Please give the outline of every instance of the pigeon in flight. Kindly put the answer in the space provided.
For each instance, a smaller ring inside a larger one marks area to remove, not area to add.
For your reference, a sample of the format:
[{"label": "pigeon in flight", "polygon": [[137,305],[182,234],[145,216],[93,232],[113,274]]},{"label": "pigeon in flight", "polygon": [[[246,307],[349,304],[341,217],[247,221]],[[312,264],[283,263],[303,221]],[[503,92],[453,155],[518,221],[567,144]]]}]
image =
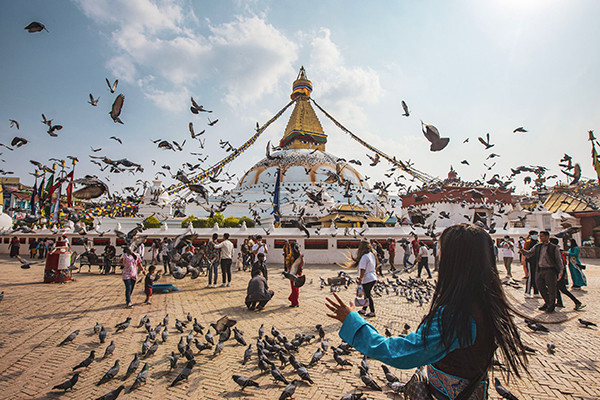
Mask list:
[{"label": "pigeon in flight", "polygon": [[19,122],[13,119],[9,119],[10,123],[10,128],[15,127],[16,127],[17,130],[21,129],[20,128]]},{"label": "pigeon in flight", "polygon": [[486,134],[486,138],[485,141],[482,137],[478,137],[479,142],[483,144],[484,145],[486,150],[487,150],[494,146],[496,144],[491,144],[490,142],[490,138],[489,133]]},{"label": "pigeon in flight", "polygon": [[430,151],[435,152],[443,150],[448,144],[450,139],[448,138],[441,138],[438,129],[432,125],[426,124],[421,121],[422,127],[422,131],[427,140],[431,143]]},{"label": "pigeon in flight", "polygon": [[110,81],[106,78],[105,79],[111,93],[114,94],[118,84],[118,79],[114,81],[115,82],[111,85]]},{"label": "pigeon in flight", "polygon": [[48,32],[48,31],[45,26],[45,25],[39,22],[33,21],[24,28],[26,30],[30,33],[42,32],[40,31],[45,30]]},{"label": "pigeon in flight", "polygon": [[521,126],[522,127],[519,127],[513,130],[513,133],[521,132],[522,133],[529,132],[526,130]]},{"label": "pigeon in flight", "polygon": [[90,100],[87,102],[93,106],[97,106],[99,99],[99,97],[96,99],[95,100],[93,96],[90,92],[89,96]]},{"label": "pigeon in flight", "polygon": [[190,111],[194,114],[198,114],[199,112],[203,112],[212,113],[212,111],[204,109],[205,108],[201,105],[199,105],[194,101],[193,97],[191,97],[191,101],[192,105],[191,104]]},{"label": "pigeon in flight", "polygon": [[402,115],[406,117],[409,117],[410,113],[407,105],[405,101],[403,99],[402,103],[402,107],[404,111],[404,113]]},{"label": "pigeon in flight", "polygon": [[117,123],[123,124],[122,120],[119,118],[121,113],[124,101],[125,96],[123,94],[119,94],[113,103],[111,111],[109,113],[114,122]]},{"label": "pigeon in flight", "polygon": [[209,120],[208,124],[209,126],[213,126],[220,120],[216,119],[213,121],[210,120],[210,118],[208,118],[208,122]]}]

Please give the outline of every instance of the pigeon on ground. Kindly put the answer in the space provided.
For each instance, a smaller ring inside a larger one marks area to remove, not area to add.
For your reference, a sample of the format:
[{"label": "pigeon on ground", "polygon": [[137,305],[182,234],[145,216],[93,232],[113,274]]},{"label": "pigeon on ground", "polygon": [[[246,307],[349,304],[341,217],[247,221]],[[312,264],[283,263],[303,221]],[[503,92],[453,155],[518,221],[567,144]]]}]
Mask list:
[{"label": "pigeon on ground", "polygon": [[297,387],[297,379],[294,379],[289,383],[283,391],[279,398],[279,400],[293,399],[293,394],[294,394]]},{"label": "pigeon on ground", "polygon": [[122,391],[123,391],[124,387],[124,385],[120,385],[118,388],[96,399],[99,400],[116,400],[119,396]]},{"label": "pigeon on ground", "polygon": [[204,350],[208,350],[209,349],[213,347],[210,344],[206,343],[200,343],[196,338],[194,341],[196,347],[200,352]]},{"label": "pigeon on ground", "polygon": [[224,347],[224,343],[223,342],[219,342],[215,347],[215,349],[213,355],[214,356],[218,356],[216,355],[220,354]]},{"label": "pigeon on ground", "polygon": [[141,386],[141,385],[146,383],[149,373],[149,364],[150,363],[146,362],[143,367],[141,371],[138,374],[136,378],[129,391],[130,392],[136,389]]},{"label": "pigeon on ground", "polygon": [[246,350],[245,350],[242,362],[242,365],[245,365],[252,355],[252,344],[250,344]]},{"label": "pigeon on ground", "polygon": [[183,355],[185,351],[186,346],[184,341],[184,337],[182,336],[177,346],[179,353]]},{"label": "pigeon on ground", "polygon": [[509,400],[518,400],[518,399],[515,395],[510,392],[510,390],[503,386],[497,377],[495,379],[495,388],[498,394],[503,398]]},{"label": "pigeon on ground", "polygon": [[259,387],[258,383],[250,379],[243,376],[237,375],[232,375],[232,379],[240,386],[242,391],[243,391],[243,389],[249,386]]},{"label": "pigeon on ground", "polygon": [[351,393],[353,394],[349,394],[342,396],[343,397],[339,400],[364,400],[364,393]]},{"label": "pigeon on ground", "polygon": [[587,328],[593,327],[597,327],[597,324],[592,322],[581,319],[578,319],[578,322],[582,325]]},{"label": "pigeon on ground", "polygon": [[158,349],[158,345],[159,345],[158,341],[155,341],[148,349],[145,354],[145,358],[147,358],[155,354]]},{"label": "pigeon on ground", "polygon": [[96,385],[98,386],[103,384],[114,378],[118,373],[120,368],[119,361],[117,358],[114,365],[110,368]]},{"label": "pigeon on ground", "polygon": [[114,341],[111,341],[111,342],[107,347],[103,356],[103,359],[113,354],[115,347]]},{"label": "pigeon on ground", "polygon": [[360,375],[360,377],[363,382],[366,386],[378,391],[382,391],[382,388],[378,385],[376,381],[372,379],[372,378],[369,373],[365,373]]},{"label": "pigeon on ground", "polygon": [[126,330],[129,326],[130,325],[131,317],[127,317],[125,321],[120,323],[115,326],[116,330],[115,334],[116,333]]},{"label": "pigeon on ground", "polygon": [[261,339],[263,338],[265,332],[264,325],[265,324],[261,324],[261,325],[258,330],[258,338]]},{"label": "pigeon on ground", "polygon": [[189,377],[192,371],[192,369],[195,364],[195,360],[190,360],[175,379],[170,385],[172,387],[176,385],[179,382],[183,380],[188,380]]},{"label": "pigeon on ground", "polygon": [[71,342],[76,338],[79,333],[79,330],[75,330],[75,331],[68,335],[58,346],[61,346]]},{"label": "pigeon on ground", "polygon": [[103,326],[102,326],[99,333],[99,339],[101,344],[105,343],[105,340],[107,336],[107,332]]},{"label": "pigeon on ground", "polygon": [[317,348],[311,359],[311,360],[308,365],[311,366],[312,366],[319,362],[323,356],[324,352],[320,349],[322,348]]},{"label": "pigeon on ground", "polygon": [[202,334],[203,332],[203,327],[202,325],[198,323],[196,318],[194,318],[193,328],[194,332],[199,333],[197,334]]},{"label": "pigeon on ground", "polygon": [[140,321],[137,327],[139,328],[145,325],[146,322],[149,321],[148,317],[149,316],[145,315],[140,319]]},{"label": "pigeon on ground", "polygon": [[302,366],[296,370],[297,374],[299,375],[301,379],[310,383],[311,384],[313,384],[314,383],[311,378],[306,368],[307,367]]},{"label": "pigeon on ground", "polygon": [[73,387],[77,382],[79,378],[79,372],[76,372],[71,378],[64,382],[60,384],[53,387],[52,389],[64,390],[65,392],[70,389],[72,391]]},{"label": "pigeon on ground", "polygon": [[547,352],[550,354],[555,354],[556,349],[556,345],[554,343],[550,342],[548,342],[547,345]]},{"label": "pigeon on ground", "polygon": [[399,382],[399,378],[392,373],[391,373],[389,368],[386,365],[382,364],[382,368],[385,374],[386,379],[388,382],[389,383],[395,382]]},{"label": "pigeon on ground", "polygon": [[549,329],[543,325],[542,324],[531,321],[527,321],[526,323],[529,328],[536,332],[549,332]]},{"label": "pigeon on ground", "polygon": [[170,369],[176,369],[178,361],[181,356],[179,354],[175,354],[174,351],[172,351],[170,356],[168,356],[168,357],[170,364]]},{"label": "pigeon on ground", "polygon": [[205,335],[205,337],[206,341],[212,345],[214,345],[214,340],[212,335],[209,329]]},{"label": "pigeon on ground", "polygon": [[334,353],[333,355],[334,359],[339,366],[351,366],[354,365],[347,360],[343,358],[335,352]]},{"label": "pigeon on ground", "polygon": [[136,353],[128,368],[124,377],[123,376],[123,380],[125,380],[135,372],[139,366],[140,362],[140,360],[138,354]]},{"label": "pigeon on ground", "polygon": [[281,371],[273,364],[272,366],[271,364],[271,374],[273,377],[275,381],[279,381],[287,385],[289,383]]},{"label": "pigeon on ground", "polygon": [[93,328],[92,335],[98,334],[100,331],[102,327],[102,325],[97,322],[96,321],[96,325]]},{"label": "pigeon on ground", "polygon": [[87,358],[80,363],[74,367],[73,366],[73,371],[80,368],[88,368],[91,364],[93,361],[95,357],[95,350],[92,350]]}]

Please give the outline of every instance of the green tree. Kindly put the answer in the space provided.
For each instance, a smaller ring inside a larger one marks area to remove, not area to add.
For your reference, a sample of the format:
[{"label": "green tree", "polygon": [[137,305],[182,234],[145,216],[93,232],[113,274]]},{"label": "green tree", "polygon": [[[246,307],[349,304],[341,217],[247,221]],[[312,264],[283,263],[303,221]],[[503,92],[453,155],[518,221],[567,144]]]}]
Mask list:
[{"label": "green tree", "polygon": [[245,222],[247,227],[250,228],[251,228],[255,227],[255,221],[252,219],[246,216],[242,216],[244,217],[239,218],[239,222],[240,226],[243,222]]},{"label": "green tree", "polygon": [[185,218],[181,223],[181,227],[183,228],[187,228],[190,222],[195,228],[195,224],[194,223],[196,219],[193,214]]},{"label": "green tree", "polygon": [[230,217],[225,218],[223,222],[223,226],[226,227],[232,228],[237,227],[239,227],[240,223],[238,218],[232,216],[228,216]]},{"label": "green tree", "polygon": [[222,227],[224,223],[224,216],[220,213],[215,213],[213,217],[208,218],[207,223],[207,227],[213,227],[216,222],[220,228],[221,227]]},{"label": "green tree", "polygon": [[144,224],[143,224],[145,228],[159,228],[161,227],[161,223],[160,222],[155,216],[151,216],[145,220]]}]

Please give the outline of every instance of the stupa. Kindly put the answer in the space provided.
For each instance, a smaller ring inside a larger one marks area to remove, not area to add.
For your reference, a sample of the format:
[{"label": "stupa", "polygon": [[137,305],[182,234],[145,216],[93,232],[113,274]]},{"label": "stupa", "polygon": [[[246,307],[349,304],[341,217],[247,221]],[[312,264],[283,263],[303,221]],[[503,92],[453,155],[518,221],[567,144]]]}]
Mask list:
[{"label": "stupa", "polygon": [[[378,198],[379,191],[370,189],[359,172],[344,160],[326,151],[327,136],[310,102],[310,98],[313,88],[312,83],[307,77],[303,66],[292,86],[291,98],[296,102],[278,147],[266,157],[247,170],[236,187],[232,190],[226,198],[211,198],[209,203],[216,204],[223,200],[231,202],[223,212],[224,216],[258,216],[263,224],[279,220],[284,225],[288,220],[296,219],[300,209],[304,208],[305,222],[316,222],[318,218],[329,213],[330,208],[340,204],[357,203],[356,195],[359,194],[361,202],[371,209],[373,215],[385,219],[387,201]],[[186,214],[198,217],[205,217],[210,206],[190,206],[186,207]],[[278,215],[273,213],[277,203],[276,191],[279,191],[279,202]],[[203,203],[202,199],[198,197],[198,202]]]}]

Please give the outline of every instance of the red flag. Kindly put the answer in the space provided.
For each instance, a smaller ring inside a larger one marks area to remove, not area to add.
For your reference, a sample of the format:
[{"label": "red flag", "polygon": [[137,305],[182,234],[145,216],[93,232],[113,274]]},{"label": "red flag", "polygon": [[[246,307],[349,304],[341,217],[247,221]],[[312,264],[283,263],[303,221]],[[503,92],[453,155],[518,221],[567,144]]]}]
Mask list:
[{"label": "red flag", "polygon": [[72,200],[73,182],[74,172],[73,170],[65,177],[70,180],[69,181],[66,192],[67,196],[67,205],[68,207],[72,207]]}]

